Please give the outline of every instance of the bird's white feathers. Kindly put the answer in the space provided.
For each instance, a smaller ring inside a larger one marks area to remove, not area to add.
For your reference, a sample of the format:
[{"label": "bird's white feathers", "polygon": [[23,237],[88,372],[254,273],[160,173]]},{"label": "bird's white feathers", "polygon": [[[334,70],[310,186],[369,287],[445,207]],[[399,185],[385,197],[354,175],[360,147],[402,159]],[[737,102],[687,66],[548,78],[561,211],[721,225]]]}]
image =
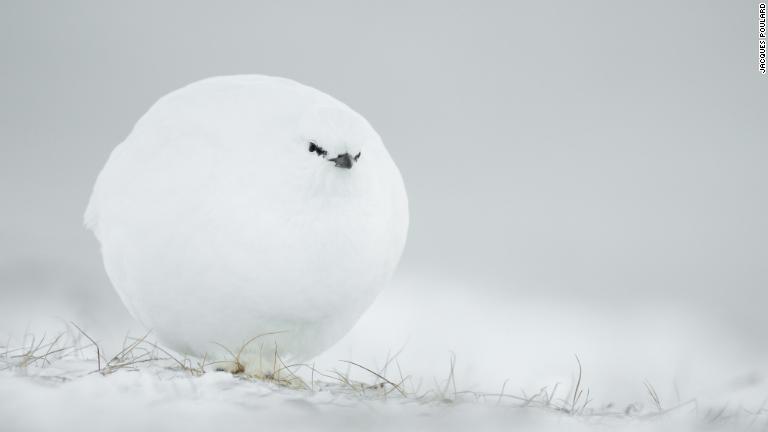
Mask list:
[{"label": "bird's white feathers", "polygon": [[[276,343],[280,355],[293,361],[306,360],[333,344],[350,328],[388,280],[396,266],[405,242],[408,223],[407,199],[401,176],[380,138],[364,118],[339,101],[314,89],[286,79],[262,76],[230,76],[202,80],[164,96],[140,119],[127,139],[115,149],[98,178],[84,220],[100,240],[106,272],[129,311],[174,349],[195,355],[226,357],[219,344],[236,351],[248,340],[263,333],[278,332],[246,347],[241,361],[254,363],[271,354]],[[351,169],[336,167],[329,159],[345,153],[360,156]],[[309,151],[310,141],[325,150],[326,156]]]}]

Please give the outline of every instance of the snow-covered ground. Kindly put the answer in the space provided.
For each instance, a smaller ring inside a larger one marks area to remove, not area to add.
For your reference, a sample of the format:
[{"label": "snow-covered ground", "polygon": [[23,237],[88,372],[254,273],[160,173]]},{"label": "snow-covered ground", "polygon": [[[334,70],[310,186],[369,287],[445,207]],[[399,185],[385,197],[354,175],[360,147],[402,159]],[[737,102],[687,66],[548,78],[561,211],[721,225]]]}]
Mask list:
[{"label": "snow-covered ground", "polygon": [[[692,312],[633,304],[623,308],[554,299],[476,298],[462,281],[437,282],[415,277],[397,279],[345,339],[308,366],[278,367],[280,382],[230,375],[207,365],[203,374],[198,361],[153,346],[152,334],[116,359],[112,359],[136,339],[125,338],[126,331],[139,340],[144,333],[120,311],[76,310],[61,304],[45,306],[41,303],[4,309],[0,345],[0,417],[5,430],[85,430],[204,429],[243,430],[266,426],[293,429],[417,429],[464,430],[481,426],[488,429],[516,427],[528,430],[590,430],[607,426],[646,430],[715,427],[761,430],[768,428],[768,412],[764,406],[768,394],[762,350],[728,334],[728,329]],[[81,327],[100,347],[102,359],[97,363],[95,347],[70,321]],[[169,354],[186,365],[183,369]]]}]

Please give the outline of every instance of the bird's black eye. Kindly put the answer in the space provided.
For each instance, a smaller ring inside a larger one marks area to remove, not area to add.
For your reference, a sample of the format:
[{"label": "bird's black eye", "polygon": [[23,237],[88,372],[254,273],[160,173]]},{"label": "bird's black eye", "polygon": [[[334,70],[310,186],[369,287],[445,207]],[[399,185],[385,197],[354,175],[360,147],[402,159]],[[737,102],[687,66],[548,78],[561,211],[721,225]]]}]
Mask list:
[{"label": "bird's black eye", "polygon": [[354,156],[354,161],[358,161],[359,157],[360,159],[361,153],[360,151],[358,154]]},{"label": "bird's black eye", "polygon": [[327,155],[327,151],[313,142],[309,142],[309,149],[308,147],[309,152],[314,152],[318,154],[319,156],[324,157]]}]

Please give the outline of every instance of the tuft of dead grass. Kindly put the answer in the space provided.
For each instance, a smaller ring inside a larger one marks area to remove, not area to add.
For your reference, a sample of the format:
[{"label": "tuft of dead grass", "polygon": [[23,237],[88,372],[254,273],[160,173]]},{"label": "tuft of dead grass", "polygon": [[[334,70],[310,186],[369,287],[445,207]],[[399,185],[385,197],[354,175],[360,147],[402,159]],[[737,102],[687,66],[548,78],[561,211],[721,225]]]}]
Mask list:
[{"label": "tuft of dead grass", "polygon": [[[75,323],[69,323],[64,331],[51,338],[44,334],[39,338],[27,332],[16,347],[10,337],[4,345],[0,345],[0,371],[28,371],[32,368],[47,368],[58,362],[73,358],[95,362],[95,369],[85,372],[89,374],[97,373],[105,376],[119,372],[130,373],[148,365],[183,372],[194,377],[201,376],[213,370],[227,370],[240,379],[265,383],[290,390],[315,393],[324,391],[354,399],[376,399],[385,401],[392,398],[419,404],[448,405],[462,403],[480,403],[516,409],[534,409],[591,421],[595,419],[644,420],[664,418],[674,412],[686,410],[703,424],[720,424],[745,418],[753,424],[759,420],[768,423],[768,397],[758,409],[732,408],[727,405],[708,409],[700,416],[698,401],[694,398],[665,407],[654,386],[647,380],[642,383],[647,391],[650,402],[648,409],[642,402],[633,403],[621,408],[609,403],[601,406],[593,406],[594,398],[586,383],[583,365],[579,357],[575,355],[575,375],[570,389],[565,391],[559,382],[529,394],[522,390],[518,393],[507,392],[509,380],[504,381],[498,394],[459,389],[456,380],[456,355],[450,352],[446,378],[423,391],[421,381],[415,382],[410,375],[404,374],[398,358],[400,350],[393,357],[388,354],[383,367],[375,368],[350,360],[338,360],[347,368],[343,370],[320,371],[311,363],[285,364],[275,344],[271,367],[248,373],[241,357],[247,348],[263,338],[280,332],[265,333],[251,338],[236,350],[219,345],[230,355],[231,359],[208,362],[207,355],[200,359],[190,359],[174,353],[149,339],[151,331],[137,338],[126,335],[119,351],[111,356],[107,356],[97,341]],[[353,368],[371,379],[352,379]],[[60,377],[62,383],[73,377]]]}]

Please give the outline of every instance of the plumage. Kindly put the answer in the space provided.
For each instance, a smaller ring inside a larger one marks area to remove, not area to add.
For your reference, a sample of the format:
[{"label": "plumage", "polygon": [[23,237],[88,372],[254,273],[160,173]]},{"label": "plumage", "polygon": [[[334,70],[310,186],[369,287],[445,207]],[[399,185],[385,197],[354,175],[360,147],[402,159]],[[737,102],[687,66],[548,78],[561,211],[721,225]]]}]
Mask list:
[{"label": "plumage", "polygon": [[98,177],[84,220],[99,240],[107,274],[130,313],[171,348],[192,355],[224,360],[231,356],[220,345],[236,352],[253,337],[261,336],[246,346],[240,359],[248,368],[258,369],[265,358],[271,368],[275,345],[284,361],[305,361],[332,345],[346,333],[375,298],[395,270],[406,240],[409,204],[400,174],[378,135],[363,117],[325,93],[283,78],[253,75],[219,77],[202,80],[164,96],[140,119],[126,140],[116,147]]}]

